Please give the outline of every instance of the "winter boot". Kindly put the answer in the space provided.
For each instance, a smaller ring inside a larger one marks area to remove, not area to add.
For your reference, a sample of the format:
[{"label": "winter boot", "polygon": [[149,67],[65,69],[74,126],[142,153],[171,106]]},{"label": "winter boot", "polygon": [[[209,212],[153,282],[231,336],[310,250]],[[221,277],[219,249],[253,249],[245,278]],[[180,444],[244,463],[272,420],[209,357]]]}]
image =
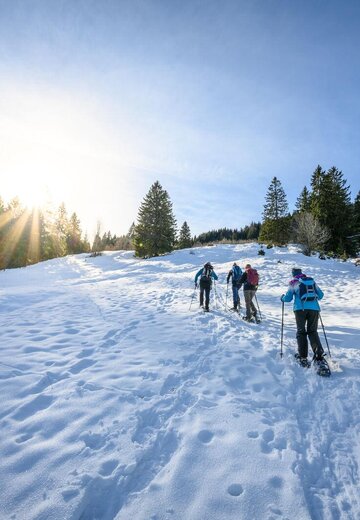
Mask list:
[{"label": "winter boot", "polygon": [[295,355],[295,358],[301,367],[308,368],[312,365],[311,364],[305,357],[300,357],[300,356],[297,352]]}]

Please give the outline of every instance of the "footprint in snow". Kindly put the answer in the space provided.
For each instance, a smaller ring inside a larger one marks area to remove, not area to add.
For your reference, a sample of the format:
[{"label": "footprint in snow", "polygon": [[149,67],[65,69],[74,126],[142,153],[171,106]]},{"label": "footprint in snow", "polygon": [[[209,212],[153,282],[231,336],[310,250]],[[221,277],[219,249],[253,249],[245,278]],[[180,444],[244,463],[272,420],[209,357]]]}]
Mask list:
[{"label": "footprint in snow", "polygon": [[119,462],[118,460],[114,459],[110,460],[109,460],[103,463],[99,471],[99,473],[103,476],[109,476],[115,469],[118,466]]},{"label": "footprint in snow", "polygon": [[84,349],[75,357],[79,358],[83,358],[88,357],[94,353],[94,349],[92,348],[88,348],[90,349]]},{"label": "footprint in snow", "polygon": [[244,491],[242,486],[241,485],[237,483],[234,483],[230,485],[227,490],[230,495],[234,497],[240,496]]},{"label": "footprint in snow", "polygon": [[261,451],[264,453],[269,453],[273,450],[273,446],[269,446],[271,445],[269,444],[273,442],[275,437],[274,433],[272,429],[268,429],[263,432],[262,436],[261,447]]},{"label": "footprint in snow", "polygon": [[79,490],[75,488],[69,488],[63,491],[62,492],[63,499],[67,502],[73,499],[77,496],[79,495]]},{"label": "footprint in snow", "polygon": [[85,369],[95,364],[95,361],[89,359],[85,359],[81,361],[72,366],[69,370],[72,374],[77,374],[84,370]]},{"label": "footprint in snow", "polygon": [[274,488],[276,489],[280,489],[283,487],[284,483],[282,478],[277,476],[274,476],[268,480],[269,485]]},{"label": "footprint in snow", "polygon": [[14,420],[22,421],[42,410],[47,409],[52,403],[54,399],[51,395],[40,395],[28,403],[19,408],[13,416]]},{"label": "footprint in snow", "polygon": [[211,431],[207,430],[203,430],[199,432],[197,437],[201,442],[205,444],[209,444],[212,440],[214,436],[214,435]]},{"label": "footprint in snow", "polygon": [[79,330],[74,328],[68,328],[64,330],[65,334],[74,335],[79,333]]}]

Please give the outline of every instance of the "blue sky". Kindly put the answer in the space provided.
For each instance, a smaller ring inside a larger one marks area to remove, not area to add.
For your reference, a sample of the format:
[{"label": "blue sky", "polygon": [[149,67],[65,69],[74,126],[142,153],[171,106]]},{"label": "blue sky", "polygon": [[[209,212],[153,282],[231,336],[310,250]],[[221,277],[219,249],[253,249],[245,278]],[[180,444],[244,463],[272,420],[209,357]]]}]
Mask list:
[{"label": "blue sky", "polygon": [[0,195],[7,200],[17,194],[31,201],[39,192],[56,203],[63,199],[70,212],[76,209],[84,228],[92,235],[99,219],[105,232],[125,233],[136,216],[139,205],[154,180],[159,180],[170,195],[179,224],[187,219],[193,234],[219,227],[240,227],[254,220],[260,220],[266,192],[273,176],[281,180],[292,210],[296,198],[318,164],[327,169],[334,165],[343,171],[354,197],[359,190],[360,150],[360,98],[360,2],[323,0],[251,0],[245,1],[133,0],[129,1],[55,0],[34,1],[0,0]]}]

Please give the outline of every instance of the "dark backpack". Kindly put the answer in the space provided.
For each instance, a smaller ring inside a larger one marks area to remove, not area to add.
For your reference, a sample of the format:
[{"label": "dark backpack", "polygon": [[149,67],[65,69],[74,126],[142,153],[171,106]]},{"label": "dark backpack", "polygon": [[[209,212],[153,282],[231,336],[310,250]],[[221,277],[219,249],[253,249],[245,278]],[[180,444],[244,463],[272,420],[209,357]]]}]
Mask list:
[{"label": "dark backpack", "polygon": [[313,301],[317,299],[317,295],[315,286],[315,282],[313,278],[309,277],[305,277],[299,278],[299,296],[302,303],[306,302],[307,301]]},{"label": "dark backpack", "polygon": [[247,281],[250,285],[257,286],[259,283],[259,276],[257,270],[253,268],[251,268],[246,271],[247,275]]},{"label": "dark backpack", "polygon": [[212,281],[211,275],[213,270],[212,266],[207,266],[205,267],[204,267],[202,275],[201,273],[200,281],[201,285],[206,286],[210,286]]}]

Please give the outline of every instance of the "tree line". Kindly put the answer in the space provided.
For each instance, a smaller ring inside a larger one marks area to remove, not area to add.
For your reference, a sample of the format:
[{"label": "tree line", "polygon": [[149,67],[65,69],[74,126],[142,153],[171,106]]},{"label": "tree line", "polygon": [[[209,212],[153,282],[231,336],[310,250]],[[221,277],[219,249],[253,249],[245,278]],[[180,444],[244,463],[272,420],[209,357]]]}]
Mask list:
[{"label": "tree line", "polygon": [[6,206],[0,197],[0,268],[18,267],[60,256],[91,251],[96,254],[104,250],[135,249],[135,255],[143,258],[156,256],[170,252],[177,248],[188,248],[194,245],[225,241],[257,240],[268,245],[286,245],[290,240],[302,244],[304,253],[310,255],[315,249],[325,255],[340,256],[355,255],[360,246],[360,191],[352,204],[350,189],[341,172],[335,166],[325,171],[319,165],[311,176],[309,189],[306,185],[297,198],[294,211],[289,211],[286,194],[278,177],[273,178],[266,194],[262,222],[253,222],[239,229],[222,228],[205,232],[193,237],[188,223],[184,221],[178,233],[177,224],[169,194],[158,181],[153,184],[141,203],[136,220],[125,235],[115,236],[109,231],[101,235],[99,224],[92,246],[82,232],[79,220],[75,212],[69,218],[64,203],[55,211],[47,210],[27,210],[16,197]]},{"label": "tree line", "polygon": [[261,222],[251,222],[250,224],[238,229],[221,228],[216,230],[213,230],[206,232],[194,237],[193,241],[196,243],[204,244],[212,242],[219,242],[223,241],[236,242],[244,240],[254,240],[258,239],[261,227]]},{"label": "tree line", "polygon": [[64,203],[55,211],[49,209],[29,209],[22,205],[18,198],[14,198],[7,205],[0,197],[0,269],[20,267],[32,264],[37,262],[67,255],[91,251],[87,237],[83,235],[78,217],[74,211],[69,217]]}]

